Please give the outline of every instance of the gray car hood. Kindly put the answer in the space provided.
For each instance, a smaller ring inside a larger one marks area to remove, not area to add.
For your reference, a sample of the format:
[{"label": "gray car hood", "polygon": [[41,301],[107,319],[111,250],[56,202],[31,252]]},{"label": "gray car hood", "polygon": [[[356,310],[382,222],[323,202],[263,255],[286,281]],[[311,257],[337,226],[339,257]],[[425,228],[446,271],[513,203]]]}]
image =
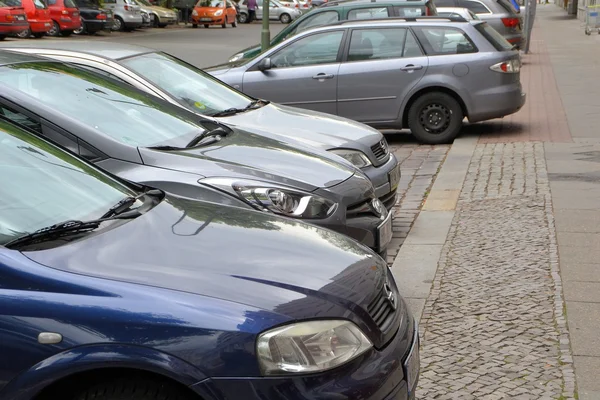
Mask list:
[{"label": "gray car hood", "polygon": [[358,171],[337,156],[303,146],[292,146],[278,140],[235,129],[234,131],[216,143],[195,148],[165,151],[148,148],[139,149],[144,164],[162,168],[193,173],[206,177],[232,177],[275,182],[309,191],[334,186],[348,179]]},{"label": "gray car hood", "polygon": [[285,137],[286,142],[291,139],[295,142],[325,150],[337,148],[355,148],[354,142],[360,142],[367,147],[381,140],[382,135],[379,131],[360,123],[345,118],[323,113],[270,103],[263,107],[243,113],[228,117],[219,118],[219,120],[231,126],[239,125],[244,128]]}]

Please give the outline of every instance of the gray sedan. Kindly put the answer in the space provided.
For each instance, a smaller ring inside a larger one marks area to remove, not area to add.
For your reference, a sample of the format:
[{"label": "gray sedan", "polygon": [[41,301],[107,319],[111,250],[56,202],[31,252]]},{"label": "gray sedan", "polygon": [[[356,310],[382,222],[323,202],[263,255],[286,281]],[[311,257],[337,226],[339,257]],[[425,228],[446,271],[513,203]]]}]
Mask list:
[{"label": "gray sedan", "polygon": [[205,69],[211,74],[250,95],[294,106],[336,114],[381,128],[409,128],[416,137],[425,143],[443,143],[451,141],[460,131],[464,117],[475,122],[501,117],[517,112],[523,105],[525,100],[520,81],[520,55],[500,34],[483,21],[457,22],[441,17],[423,17],[405,21],[391,20],[346,21],[302,32],[252,59],[238,61]]},{"label": "gray sedan", "polygon": [[394,155],[389,151],[387,142],[380,132],[372,128],[345,118],[264,102],[260,102],[226,85],[195,67],[167,54],[143,47],[107,42],[70,41],[66,42],[37,42],[33,43],[13,42],[2,45],[14,51],[40,55],[75,64],[115,78],[198,114],[210,116],[226,124],[266,136],[273,135],[291,144],[307,145],[332,152],[342,157],[360,169],[373,183],[378,198],[390,209],[395,204],[397,184],[400,178],[400,168]]},{"label": "gray sedan", "polygon": [[358,170],[334,155],[309,147],[291,146],[281,141],[231,128],[214,120],[200,117],[127,85],[75,66],[29,55],[2,51],[0,55],[0,117],[21,124],[123,178],[188,197],[283,215],[333,229],[357,239],[380,253],[384,252],[391,238],[391,215],[376,197],[371,182]]}]

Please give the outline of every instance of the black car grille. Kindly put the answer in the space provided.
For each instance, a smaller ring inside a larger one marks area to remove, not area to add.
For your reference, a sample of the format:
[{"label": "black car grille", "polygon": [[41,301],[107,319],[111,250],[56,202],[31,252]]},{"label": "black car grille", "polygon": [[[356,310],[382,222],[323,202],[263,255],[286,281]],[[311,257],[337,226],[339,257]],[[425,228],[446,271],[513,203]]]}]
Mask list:
[{"label": "black car grille", "polygon": [[368,305],[367,310],[369,314],[381,331],[386,331],[389,327],[394,317],[395,310],[387,296],[386,292],[383,287],[378,294]]},{"label": "black car grille", "polygon": [[377,159],[378,160],[382,160],[386,158],[389,152],[387,143],[384,138],[381,141],[371,146],[371,149],[374,155]]}]

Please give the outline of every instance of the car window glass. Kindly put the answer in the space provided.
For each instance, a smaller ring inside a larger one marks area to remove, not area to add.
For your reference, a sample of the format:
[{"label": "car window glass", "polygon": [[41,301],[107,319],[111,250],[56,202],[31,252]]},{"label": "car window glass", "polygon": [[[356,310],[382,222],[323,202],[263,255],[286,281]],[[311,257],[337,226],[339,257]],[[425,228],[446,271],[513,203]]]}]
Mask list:
[{"label": "car window glass", "polygon": [[64,0],[64,6],[67,8],[77,8],[77,6],[73,0]]},{"label": "car window glass", "polygon": [[397,16],[402,17],[416,17],[425,16],[427,15],[425,7],[415,6],[394,6],[395,11]]},{"label": "car window glass", "polygon": [[334,31],[332,32],[326,32],[305,37],[293,43],[271,56],[272,68],[280,68],[323,64],[336,62],[341,42],[343,35],[343,31]]},{"label": "car window glass", "polygon": [[348,61],[355,61],[374,60],[394,58],[398,58],[402,57],[406,31],[407,30],[402,28],[398,29],[393,29],[356,29],[352,31],[348,55]]},{"label": "car window glass", "polygon": [[222,0],[200,0],[196,5],[196,7],[223,7],[223,3]]},{"label": "car window glass", "polygon": [[80,64],[76,64],[81,68],[86,69],[104,76],[113,79],[117,80],[123,83],[128,83],[115,75],[105,71],[98,68],[87,65]]},{"label": "car window glass", "polygon": [[30,129],[37,132],[41,132],[42,131],[40,122],[29,117],[22,113],[15,110],[4,105],[0,105],[0,117],[3,117],[17,124]]},{"label": "car window glass", "polygon": [[407,31],[406,39],[405,41],[404,48],[403,57],[407,58],[408,57],[420,57],[424,55],[416,39],[411,31]]},{"label": "car window glass", "polygon": [[363,8],[353,9],[348,12],[347,20],[361,20],[368,19],[387,18],[389,15],[387,7],[372,7],[370,8]]},{"label": "car window glass", "polygon": [[70,116],[77,116],[78,121],[91,127],[99,132],[120,142],[133,146],[147,146],[162,145],[185,146],[194,135],[204,130],[200,125],[167,107],[152,96],[138,91],[131,87],[71,65],[59,63],[34,62],[15,65],[0,68],[0,81],[7,85],[16,89],[47,104],[56,105],[58,111]]},{"label": "car window glass", "polygon": [[125,59],[120,62],[167,93],[175,98],[181,103],[193,111],[205,114],[212,114],[230,108],[245,108],[253,99],[228,87],[210,75],[196,68],[163,53],[151,53]]},{"label": "car window glass", "polygon": [[48,5],[54,5],[56,4],[56,0],[48,0]]},{"label": "car window glass", "polygon": [[339,15],[337,11],[328,11],[319,13],[305,19],[297,25],[295,29],[291,31],[286,37],[290,37],[296,34],[313,27],[321,26],[329,24],[333,22],[339,21]]},{"label": "car window glass", "polygon": [[435,0],[435,5],[437,8],[444,7],[455,7],[456,5],[455,0]]},{"label": "car window glass", "polygon": [[34,0],[34,4],[37,9],[43,9],[47,8],[46,4],[41,0]]},{"label": "car window glass", "polygon": [[478,52],[475,46],[469,39],[464,32],[459,29],[454,28],[432,27],[415,27],[414,29],[420,41],[428,55],[441,55],[460,54]]},{"label": "car window glass", "polygon": [[488,14],[492,12],[482,3],[478,1],[468,0],[459,0],[459,6],[462,7],[466,8],[472,11],[473,13],[478,14]]},{"label": "car window glass", "polygon": [[0,185],[2,192],[0,199],[0,245],[17,237],[51,225],[69,220],[86,220],[98,218],[121,199],[134,193],[101,172],[67,153],[35,136],[0,120]]}]

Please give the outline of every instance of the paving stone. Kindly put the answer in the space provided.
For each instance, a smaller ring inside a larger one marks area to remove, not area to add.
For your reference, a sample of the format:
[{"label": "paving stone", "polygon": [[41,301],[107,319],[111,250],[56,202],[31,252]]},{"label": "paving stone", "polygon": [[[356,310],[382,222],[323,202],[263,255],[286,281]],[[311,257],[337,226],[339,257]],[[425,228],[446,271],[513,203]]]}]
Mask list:
[{"label": "paving stone", "polygon": [[[541,143],[514,143],[479,144],[474,151],[448,236],[442,250],[436,275],[421,317],[421,375],[417,397],[437,400],[445,395],[454,398],[501,399],[505,398],[526,400],[574,398],[575,387],[569,336],[563,309],[562,284],[558,268],[558,249],[543,147]],[[421,397],[419,388],[427,388],[426,397]]]}]

